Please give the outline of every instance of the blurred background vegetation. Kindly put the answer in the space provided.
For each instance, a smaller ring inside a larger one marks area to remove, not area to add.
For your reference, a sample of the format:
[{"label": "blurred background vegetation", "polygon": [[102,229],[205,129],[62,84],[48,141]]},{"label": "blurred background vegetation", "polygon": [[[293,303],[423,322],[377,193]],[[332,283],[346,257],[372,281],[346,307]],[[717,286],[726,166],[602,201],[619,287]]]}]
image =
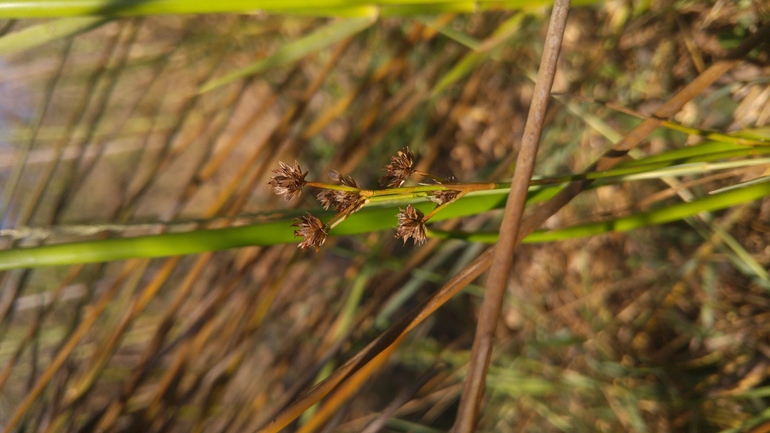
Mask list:
[{"label": "blurred background vegetation", "polygon": [[[0,424],[21,431],[255,431],[309,386],[339,366],[488,247],[486,243],[433,239],[419,248],[394,239],[394,231],[362,222],[357,235],[331,237],[318,254],[300,252],[291,240],[290,216],[319,207],[309,190],[291,204],[272,194],[266,184],[279,161],[297,161],[319,181],[333,168],[373,188],[390,156],[408,144],[420,169],[466,182],[509,180],[531,95],[549,12],[542,2],[360,6],[311,15],[263,13],[141,16],[7,19],[0,22],[0,163],[2,246],[9,251],[46,244],[61,244],[280,221],[271,245],[216,251],[229,245],[200,244],[197,255],[84,264],[72,256],[66,266],[5,270],[0,277]],[[523,245],[517,249],[479,431],[770,431],[770,276],[770,198],[761,199],[711,213],[697,212],[682,221],[619,233]],[[764,1],[611,1],[572,6],[562,52],[536,170],[539,177],[580,173],[643,117],[770,19],[770,6]],[[742,137],[737,166],[718,171],[699,165],[685,174],[657,173],[644,180],[621,178],[582,194],[545,224],[549,229],[644,214],[768,175],[768,162],[759,160],[770,140],[770,53],[766,44],[730,71],[646,141],[635,158],[709,145],[733,146]],[[452,425],[484,286],[481,278],[410,333],[393,355],[316,427],[313,407],[290,426],[297,431],[361,432],[373,421],[384,431],[438,432]],[[467,207],[466,217],[436,223],[430,228],[474,234],[497,231],[500,212]],[[174,242],[151,256],[172,255]]]}]

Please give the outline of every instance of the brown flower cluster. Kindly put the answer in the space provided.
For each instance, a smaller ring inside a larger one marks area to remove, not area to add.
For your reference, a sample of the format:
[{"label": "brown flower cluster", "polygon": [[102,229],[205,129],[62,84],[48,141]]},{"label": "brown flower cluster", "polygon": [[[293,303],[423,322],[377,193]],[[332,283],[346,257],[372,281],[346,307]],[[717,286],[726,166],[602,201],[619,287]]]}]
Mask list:
[{"label": "brown flower cluster", "polygon": [[411,152],[407,146],[396,154],[396,156],[391,156],[391,163],[385,166],[387,172],[380,180],[380,185],[383,186],[397,188],[401,186],[414,172],[413,166],[414,155],[412,151]]},{"label": "brown flower cluster", "polygon": [[304,237],[303,241],[297,246],[304,250],[314,247],[317,252],[327,238],[328,232],[324,224],[316,217],[308,213],[308,215],[293,219],[296,221],[291,227],[299,227],[299,229],[294,231],[295,237]]},{"label": "brown flower cluster", "polygon": [[277,175],[270,178],[269,184],[276,194],[283,195],[286,201],[290,201],[299,196],[303,187],[306,185],[305,177],[307,176],[308,172],[303,173],[297,161],[294,162],[294,168],[279,160],[279,169],[271,171]]},{"label": "brown flower cluster", "polygon": [[395,236],[398,239],[403,239],[404,245],[409,238],[412,238],[415,244],[419,245],[426,242],[426,230],[424,214],[410,204],[404,209],[399,209],[401,213],[397,214],[398,222],[397,232]]},{"label": "brown flower cluster", "polygon": [[[338,215],[345,214],[349,215],[358,210],[365,204],[365,198],[356,192],[350,191],[344,191],[324,189],[316,197],[319,202],[325,210],[332,208],[336,210]],[[350,176],[341,176],[338,171],[332,170],[329,174],[332,179],[340,183],[341,185],[353,188],[359,188],[355,180]]]}]

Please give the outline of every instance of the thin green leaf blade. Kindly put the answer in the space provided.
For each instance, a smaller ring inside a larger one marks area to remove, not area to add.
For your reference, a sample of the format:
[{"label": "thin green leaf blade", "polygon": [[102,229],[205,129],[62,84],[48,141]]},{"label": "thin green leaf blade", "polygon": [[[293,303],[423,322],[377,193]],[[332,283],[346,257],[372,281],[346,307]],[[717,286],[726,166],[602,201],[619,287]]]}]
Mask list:
[{"label": "thin green leaf blade", "polygon": [[[0,0],[0,18],[37,18],[75,16],[131,16],[173,14],[235,13],[251,13],[259,11],[274,13],[313,16],[359,16],[363,13],[362,9],[379,11],[383,16],[407,16],[433,14],[444,12],[475,12],[481,10],[499,10],[530,9],[548,4],[547,0],[470,1],[444,0],[384,0],[377,2],[353,0],[317,0],[310,2],[306,0],[158,0],[148,1],[126,0],[20,0],[16,1]],[[574,4],[598,4],[598,0],[578,0]]]},{"label": "thin green leaf blade", "polygon": [[715,211],[762,198],[770,194],[770,183],[763,183],[736,190],[730,191],[701,198],[688,202],[678,204],[609,221],[581,225],[553,231],[532,233],[525,241],[530,243],[552,241],[594,235],[612,231],[622,232],[646,226],[667,223],[693,216],[701,212]]},{"label": "thin green leaf blade", "polygon": [[293,63],[311,53],[325,48],[348,37],[352,36],[369,27],[376,21],[376,15],[372,15],[348,19],[335,22],[325,26],[300,39],[287,44],[273,54],[246,67],[220,78],[214,79],[202,85],[199,92],[203,93],[231,82],[251,76],[274,67],[283,66]]},{"label": "thin green leaf blade", "polygon": [[72,36],[92,29],[101,25],[108,20],[103,17],[75,17],[61,19],[32,26],[16,32],[10,33],[0,38],[0,55],[9,54],[23,51],[32,48],[57,40]]},{"label": "thin green leaf blade", "polygon": [[[597,235],[612,232],[623,232],[647,226],[667,223],[684,219],[700,213],[719,210],[760,199],[770,194],[770,181],[704,197],[688,202],[680,203],[663,208],[606,221],[578,225],[550,231],[536,231],[522,241],[526,243],[550,242]],[[445,239],[462,239],[472,242],[496,243],[498,234],[481,232],[473,233],[430,231],[429,236]]]},{"label": "thin green leaf blade", "polygon": [[455,66],[442,76],[434,87],[431,92],[431,96],[434,97],[443,91],[453,83],[459,80],[472,72],[476,67],[480,63],[490,56],[493,50],[508,40],[517,32],[524,17],[524,13],[518,13],[509,18],[498,27],[490,38],[480,45],[478,49],[465,55]]}]

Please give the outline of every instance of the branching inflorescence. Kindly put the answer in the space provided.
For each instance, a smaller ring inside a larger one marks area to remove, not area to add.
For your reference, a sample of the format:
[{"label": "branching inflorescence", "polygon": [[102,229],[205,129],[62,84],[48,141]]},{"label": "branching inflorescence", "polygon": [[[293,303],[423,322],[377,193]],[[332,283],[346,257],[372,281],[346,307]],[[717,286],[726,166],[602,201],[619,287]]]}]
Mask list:
[{"label": "branching inflorescence", "polygon": [[[426,222],[447,205],[469,192],[495,188],[497,184],[457,184],[452,176],[446,180],[414,169],[414,153],[406,146],[395,156],[391,156],[391,163],[385,166],[386,173],[380,180],[380,184],[387,188],[379,190],[362,189],[351,176],[343,175],[333,170],[328,173],[334,184],[306,181],[307,172],[303,172],[296,160],[293,167],[283,162],[279,162],[279,167],[269,182],[270,186],[276,194],[284,196],[287,201],[298,197],[304,187],[313,187],[321,190],[315,197],[325,210],[334,209],[337,213],[325,223],[311,214],[296,218],[293,227],[299,227],[293,234],[304,239],[298,246],[302,249],[319,248],[323,245],[330,230],[370,202],[375,201],[425,197],[436,203],[436,207],[426,215],[411,205],[399,210],[396,238],[403,239],[404,243],[411,238],[415,244],[421,244],[427,241]],[[407,187],[401,186],[415,174],[432,179],[433,183]]]}]

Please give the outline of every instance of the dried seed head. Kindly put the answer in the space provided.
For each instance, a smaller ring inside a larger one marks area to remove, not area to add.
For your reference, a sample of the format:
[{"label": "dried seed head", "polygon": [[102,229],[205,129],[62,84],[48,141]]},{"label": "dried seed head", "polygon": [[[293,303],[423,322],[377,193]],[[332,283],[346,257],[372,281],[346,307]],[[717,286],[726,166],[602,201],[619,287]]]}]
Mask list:
[{"label": "dried seed head", "polygon": [[356,182],[351,176],[347,175],[348,176],[338,176],[338,180],[340,183],[342,185],[354,188],[359,188]]},{"label": "dried seed head", "polygon": [[391,156],[391,164],[386,165],[387,172],[380,180],[380,185],[382,186],[398,188],[414,173],[413,165],[414,155],[412,151],[410,151],[408,147],[404,147],[396,156]]},{"label": "dried seed head", "polygon": [[[361,196],[356,192],[350,191],[342,191],[327,189],[322,191],[317,195],[317,199],[324,209],[334,208],[340,214],[345,213],[349,215],[358,210],[365,202],[365,198]],[[335,170],[330,170],[329,175],[332,180],[337,181],[342,185],[354,188],[359,188],[355,180],[350,176],[342,176]]]},{"label": "dried seed head", "polygon": [[434,191],[430,193],[428,198],[432,201],[438,205],[440,205],[454,201],[459,193],[459,191],[453,190],[440,190],[438,191]]},{"label": "dried seed head", "polygon": [[338,171],[334,170],[330,170],[328,173],[329,176],[333,181],[338,182],[343,185],[358,188],[358,186],[354,179],[350,175],[345,176],[341,175]]},{"label": "dried seed head", "polygon": [[397,215],[398,221],[397,233],[395,237],[399,239],[403,239],[404,245],[410,237],[413,239],[414,243],[418,245],[426,242],[426,228],[424,222],[424,216],[422,212],[414,207],[410,204],[404,209],[400,209],[400,213]]},{"label": "dried seed head", "polygon": [[355,192],[351,192],[332,190],[323,190],[317,195],[317,199],[325,210],[332,208],[336,209],[338,215],[344,213],[349,215],[358,210],[365,204],[366,199]]},{"label": "dried seed head", "polygon": [[316,217],[308,213],[306,216],[299,217],[294,219],[295,223],[291,227],[299,227],[299,229],[294,231],[294,236],[301,236],[305,239],[297,246],[304,250],[314,247],[317,252],[322,244],[325,242],[327,235],[326,229],[323,223]]},{"label": "dried seed head", "polygon": [[318,201],[325,210],[332,208],[337,208],[339,204],[338,194],[340,191],[325,189],[318,193],[316,197]]},{"label": "dried seed head", "polygon": [[271,171],[277,175],[272,177],[268,183],[277,195],[283,195],[287,202],[299,196],[303,187],[307,183],[304,179],[308,172],[303,173],[298,163],[295,160],[294,168],[283,162],[279,161],[279,169]]}]

